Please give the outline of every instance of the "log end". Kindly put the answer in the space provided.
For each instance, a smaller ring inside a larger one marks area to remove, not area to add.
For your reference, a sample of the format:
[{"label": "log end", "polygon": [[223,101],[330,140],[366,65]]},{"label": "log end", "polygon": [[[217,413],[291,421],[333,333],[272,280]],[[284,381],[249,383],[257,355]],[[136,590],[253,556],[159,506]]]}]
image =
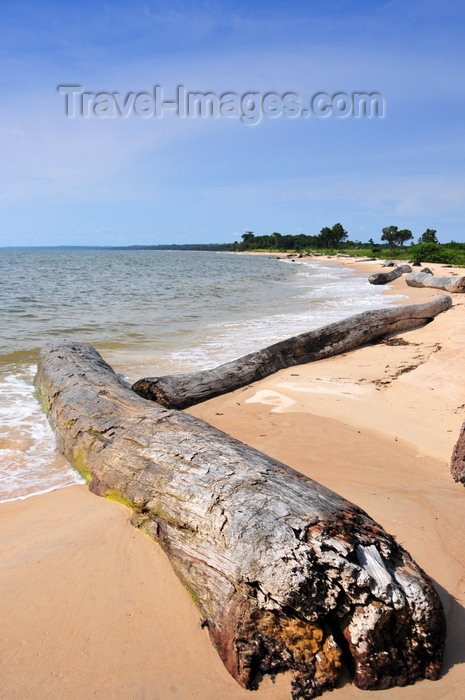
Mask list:
[{"label": "log end", "polygon": [[190,407],[192,404],[197,402],[196,398],[193,399],[187,395],[183,395],[175,390],[173,390],[172,384],[180,381],[184,375],[176,375],[170,376],[166,376],[141,378],[132,385],[131,389],[142,398],[156,402],[165,407],[180,410]]},{"label": "log end", "polygon": [[377,274],[370,275],[368,279],[369,283],[375,285],[379,285],[388,283],[387,282],[386,277],[386,273],[375,273]]},{"label": "log end", "polygon": [[251,690],[257,689],[261,678],[267,674],[273,676],[278,673],[290,670],[292,674],[292,694],[294,699],[319,697],[324,691],[334,689],[339,679],[343,663],[341,648],[335,641],[329,627],[316,621],[311,622],[279,612],[263,610],[245,593],[238,593],[225,607],[222,616],[209,624],[210,633],[221,658],[230,673],[242,687]]},{"label": "log end", "polygon": [[[292,610],[268,611],[259,607],[249,595],[236,594],[225,608],[222,616],[209,624],[210,634],[227,669],[240,685],[250,690],[257,689],[259,680],[266,674],[274,675],[282,671],[290,671],[292,676],[292,696],[294,700],[311,699],[337,687],[344,666],[348,668],[355,686],[363,690],[379,690],[412,684],[421,679],[437,680],[440,676],[445,638],[445,619],[432,586],[418,605],[423,607],[429,594],[429,619],[414,620],[420,611],[412,612],[412,608],[397,609],[391,604],[385,605],[379,600],[356,605],[344,616],[339,617],[330,610],[313,620],[302,619]],[[410,581],[415,587],[420,581],[415,575]],[[428,587],[422,577],[421,582],[423,594]]]},{"label": "log end", "polygon": [[138,380],[132,385],[131,389],[140,396],[148,400],[154,401],[166,407],[171,407],[171,406],[161,385],[158,377],[147,377]]}]

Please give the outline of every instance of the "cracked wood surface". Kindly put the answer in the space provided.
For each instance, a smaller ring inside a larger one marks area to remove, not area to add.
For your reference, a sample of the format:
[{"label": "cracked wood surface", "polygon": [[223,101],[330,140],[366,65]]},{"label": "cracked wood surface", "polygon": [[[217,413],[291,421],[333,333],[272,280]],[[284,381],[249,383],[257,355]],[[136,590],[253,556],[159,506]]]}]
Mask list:
[{"label": "cracked wood surface", "polygon": [[194,417],[148,401],[136,395],[91,346],[66,341],[49,343],[40,353],[36,384],[58,443],[65,456],[86,476],[95,494],[122,496],[133,509],[132,523],[156,539],[164,549],[202,615],[225,666],[242,686],[254,689],[261,675],[289,669],[293,675],[293,698],[311,698],[334,686],[346,661],[359,688],[374,689],[410,683],[421,677],[438,678],[444,646],[445,624],[441,603],[430,581],[402,547],[361,509],[314,481]]},{"label": "cracked wood surface", "polygon": [[465,292],[465,276],[437,277],[428,272],[422,271],[408,273],[405,278],[407,285],[414,287],[427,287],[441,289],[453,293],[461,293]]},{"label": "cracked wood surface", "polygon": [[451,459],[450,470],[453,477],[456,482],[460,482],[465,485],[465,421],[461,427],[458,439],[454,447]]},{"label": "cracked wood surface", "polygon": [[270,375],[284,368],[330,357],[356,348],[387,335],[423,325],[431,321],[435,316],[451,307],[452,301],[448,295],[443,295],[428,303],[368,311],[318,329],[292,337],[212,369],[189,373],[139,379],[132,387],[135,392],[146,399],[150,399],[170,408],[183,409],[195,404],[234,390]]}]

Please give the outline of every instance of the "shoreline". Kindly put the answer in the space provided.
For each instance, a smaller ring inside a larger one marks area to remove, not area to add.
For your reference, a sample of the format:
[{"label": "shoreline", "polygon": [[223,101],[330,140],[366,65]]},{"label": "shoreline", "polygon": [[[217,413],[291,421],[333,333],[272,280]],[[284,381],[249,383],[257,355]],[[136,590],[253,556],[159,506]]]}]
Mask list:
[{"label": "shoreline", "polygon": [[[376,692],[382,700],[461,698],[465,679],[465,655],[461,641],[465,624],[465,538],[463,534],[463,485],[454,483],[447,465],[465,415],[463,354],[465,345],[465,313],[461,294],[452,294],[454,306],[423,328],[397,334],[405,344],[376,343],[336,357],[290,368],[242,389],[191,408],[189,412],[312,477],[362,507],[402,544],[433,579],[444,604],[449,628],[443,677],[438,682],[422,681],[412,686]],[[160,548],[129,524],[129,511],[121,505],[97,497],[80,485],[0,505],[0,595],[2,619],[0,682],[8,700],[30,697],[36,700],[86,700],[90,697],[121,700],[218,700],[290,700],[290,679],[279,675],[275,685],[266,677],[257,691],[245,691],[236,684],[221,664],[196,610]],[[387,294],[405,294],[408,298],[398,303],[423,303],[444,293],[440,290],[409,288],[401,277],[390,284]],[[332,257],[325,261],[369,273],[381,271],[381,261],[362,262]],[[346,679],[333,694],[335,700],[367,698],[367,691],[358,690]],[[442,265],[427,265],[434,271],[444,273]]]}]

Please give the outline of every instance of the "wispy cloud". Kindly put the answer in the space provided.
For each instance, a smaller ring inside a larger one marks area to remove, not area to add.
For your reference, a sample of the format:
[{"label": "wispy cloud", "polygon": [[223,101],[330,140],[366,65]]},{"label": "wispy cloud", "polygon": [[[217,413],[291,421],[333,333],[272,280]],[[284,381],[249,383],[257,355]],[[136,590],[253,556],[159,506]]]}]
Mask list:
[{"label": "wispy cloud", "polygon": [[[326,217],[347,218],[355,227],[368,229],[392,214],[405,219],[401,224],[422,227],[427,218],[460,238],[459,223],[465,214],[460,158],[464,150],[462,118],[465,100],[462,72],[464,48],[458,37],[464,10],[455,0],[440,6],[429,0],[348,3],[341,0],[279,3],[203,2],[83,2],[55,4],[31,1],[3,9],[0,56],[5,73],[0,111],[0,204],[3,213],[0,243],[30,241],[39,221],[43,236],[56,243],[65,222],[70,243],[85,236],[106,239],[156,236],[165,240],[192,235],[225,240],[250,222],[267,227],[304,228],[328,224]],[[264,120],[254,128],[224,120],[137,119],[66,119],[57,84],[77,83],[92,91],[150,91],[157,82],[169,93],[181,82],[192,91],[294,91],[307,100],[317,91],[380,91],[386,99],[386,117],[378,122]]]}]

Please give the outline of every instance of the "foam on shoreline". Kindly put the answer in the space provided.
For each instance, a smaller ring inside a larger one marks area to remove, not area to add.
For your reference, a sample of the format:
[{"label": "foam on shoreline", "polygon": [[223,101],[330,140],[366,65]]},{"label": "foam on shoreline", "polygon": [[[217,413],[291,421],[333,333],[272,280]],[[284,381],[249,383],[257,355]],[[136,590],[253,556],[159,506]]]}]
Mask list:
[{"label": "foam on shoreline", "polygon": [[32,382],[35,371],[34,364],[23,367],[13,366],[5,369],[0,379],[0,445],[2,457],[0,465],[0,503],[22,499],[83,482],[80,476],[57,451],[52,431],[44,414],[35,396]]}]

